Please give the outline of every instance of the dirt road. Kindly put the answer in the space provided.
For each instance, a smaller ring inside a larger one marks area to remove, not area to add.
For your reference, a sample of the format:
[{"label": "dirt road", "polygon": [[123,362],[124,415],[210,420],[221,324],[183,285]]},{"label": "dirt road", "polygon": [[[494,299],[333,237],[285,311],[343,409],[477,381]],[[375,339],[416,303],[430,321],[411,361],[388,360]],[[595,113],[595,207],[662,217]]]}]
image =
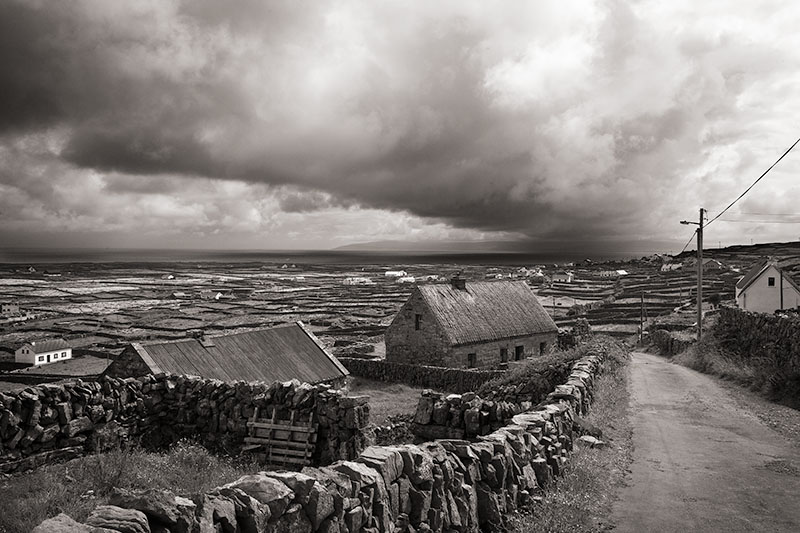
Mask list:
[{"label": "dirt road", "polygon": [[748,410],[742,409],[714,379],[651,354],[635,353],[631,369],[631,416],[634,451],[628,485],[620,491],[612,519],[616,532],[667,532],[800,531],[800,448],[769,428]]}]

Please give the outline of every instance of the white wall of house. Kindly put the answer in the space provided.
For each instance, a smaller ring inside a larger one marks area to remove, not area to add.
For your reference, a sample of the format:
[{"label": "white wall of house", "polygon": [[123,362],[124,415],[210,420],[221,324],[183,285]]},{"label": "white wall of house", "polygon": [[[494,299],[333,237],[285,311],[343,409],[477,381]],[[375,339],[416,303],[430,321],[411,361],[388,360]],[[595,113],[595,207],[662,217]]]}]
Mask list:
[{"label": "white wall of house", "polygon": [[781,284],[781,272],[771,264],[758,278],[743,291],[737,290],[736,298],[737,306],[742,309],[755,312],[772,313],[777,310],[781,309],[781,285],[783,294],[783,309],[792,309],[800,306],[800,293],[785,278]]},{"label": "white wall of house", "polygon": [[33,365],[40,365],[70,359],[72,358],[72,348],[64,348],[40,353],[36,353],[31,344],[26,344],[15,351],[15,362]]}]

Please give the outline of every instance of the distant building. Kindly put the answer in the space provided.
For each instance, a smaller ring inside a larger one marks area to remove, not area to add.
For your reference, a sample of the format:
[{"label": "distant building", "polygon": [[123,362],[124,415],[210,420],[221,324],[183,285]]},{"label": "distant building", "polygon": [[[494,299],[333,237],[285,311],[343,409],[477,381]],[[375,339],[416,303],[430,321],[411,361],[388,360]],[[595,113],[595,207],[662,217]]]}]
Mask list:
[{"label": "distant building", "polygon": [[385,278],[386,277],[393,277],[398,278],[405,277],[408,275],[406,271],[402,270],[395,271],[389,270],[384,273]]},{"label": "distant building", "polygon": [[597,275],[602,278],[607,278],[616,279],[628,275],[628,272],[625,270],[620,269],[616,270],[608,270],[600,271]]},{"label": "distant building", "polygon": [[366,277],[348,277],[343,280],[344,285],[352,286],[359,285],[374,285],[375,283],[370,279]]},{"label": "distant building", "polygon": [[33,365],[41,365],[72,358],[72,349],[70,345],[62,339],[49,339],[47,340],[33,341],[24,344],[15,350],[15,362]]},{"label": "distant building", "polygon": [[525,281],[499,282],[468,282],[456,276],[447,284],[418,285],[413,289],[408,301],[402,306],[385,333],[386,361],[461,368],[488,367],[514,360],[519,360],[549,352],[557,340],[557,327]]},{"label": "distant building", "polygon": [[556,271],[552,276],[552,281],[560,283],[572,283],[574,276],[573,272],[565,271]]},{"label": "distant building", "polygon": [[682,270],[684,264],[680,263],[666,263],[661,266],[661,272],[666,272],[673,271]]},{"label": "distant building", "polygon": [[18,304],[13,302],[2,302],[0,305],[0,316],[12,316],[17,315],[21,312]]},{"label": "distant building", "polygon": [[229,382],[236,381],[257,381],[270,382],[297,379],[303,382],[342,384],[349,373],[344,367],[301,322],[293,324],[229,335],[212,336],[161,342],[133,343],[124,349],[109,367],[105,374],[116,377],[134,377],[146,374],[164,372],[180,375],[192,375]]},{"label": "distant building", "polygon": [[772,313],[778,310],[792,309],[800,307],[800,285],[787,273],[780,268],[777,261],[770,259],[762,259],[751,268],[736,284],[736,304],[742,309],[755,312]]},{"label": "distant building", "polygon": [[727,270],[727,268],[724,264],[717,260],[712,258],[707,258],[703,260],[703,267],[704,271],[716,271]]},{"label": "distant building", "polygon": [[396,279],[397,284],[398,283],[408,283],[412,284],[416,282],[416,278],[412,276],[404,276]]},{"label": "distant building", "polygon": [[205,300],[220,300],[223,296],[222,292],[211,290],[201,290],[199,294],[200,299]]}]

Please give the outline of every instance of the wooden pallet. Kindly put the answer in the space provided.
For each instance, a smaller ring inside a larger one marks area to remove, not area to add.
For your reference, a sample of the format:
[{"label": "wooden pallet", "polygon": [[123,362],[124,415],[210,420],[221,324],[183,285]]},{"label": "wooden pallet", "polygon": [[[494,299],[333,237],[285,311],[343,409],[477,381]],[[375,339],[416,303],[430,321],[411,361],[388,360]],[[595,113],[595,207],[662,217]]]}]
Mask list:
[{"label": "wooden pallet", "polygon": [[317,425],[313,417],[305,422],[297,420],[296,412],[292,411],[290,419],[277,419],[277,410],[273,407],[269,418],[259,418],[259,408],[257,408],[247,424],[249,436],[245,438],[245,444],[244,451],[252,451],[260,461],[270,465],[293,468],[310,465],[317,437]]}]

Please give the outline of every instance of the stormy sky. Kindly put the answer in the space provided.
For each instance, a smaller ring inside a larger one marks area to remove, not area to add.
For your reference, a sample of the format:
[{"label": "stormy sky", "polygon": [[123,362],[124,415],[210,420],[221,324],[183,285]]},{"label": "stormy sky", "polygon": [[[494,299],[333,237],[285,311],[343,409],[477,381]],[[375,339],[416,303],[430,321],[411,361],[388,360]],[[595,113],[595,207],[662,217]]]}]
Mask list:
[{"label": "stormy sky", "polygon": [[[677,221],[696,217],[699,206],[716,215],[800,136],[800,4],[784,1],[486,1],[421,2],[150,0],[0,0],[0,246],[241,248],[329,248],[356,242],[384,240],[518,241],[529,247],[658,242],[679,250],[692,232]],[[800,239],[800,190],[800,149],[790,155],[707,233],[707,244]]]}]

